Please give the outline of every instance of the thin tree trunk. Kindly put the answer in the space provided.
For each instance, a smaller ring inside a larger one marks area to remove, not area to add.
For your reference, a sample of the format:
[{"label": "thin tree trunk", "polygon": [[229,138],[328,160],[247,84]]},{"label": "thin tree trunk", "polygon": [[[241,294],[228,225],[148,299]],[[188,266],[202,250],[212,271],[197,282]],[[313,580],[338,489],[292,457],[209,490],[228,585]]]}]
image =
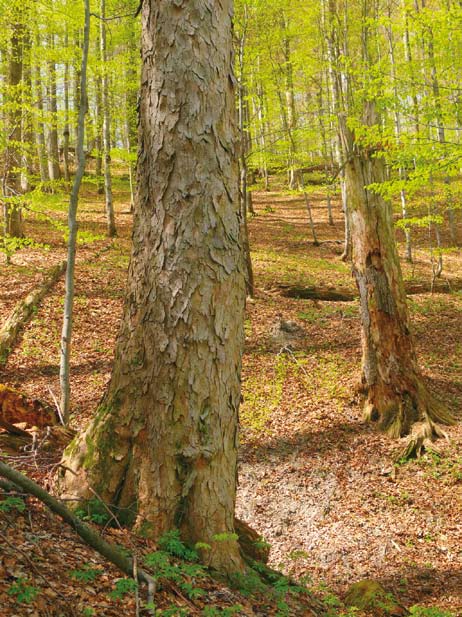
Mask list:
[{"label": "thin tree trunk", "polygon": [[[391,26],[386,28],[389,45],[389,53],[391,69],[391,76],[393,84],[394,104],[394,122],[395,134],[398,147],[401,145],[401,116],[398,107],[400,100],[397,84],[395,53],[393,34]],[[405,238],[405,254],[407,262],[412,263],[412,247],[411,230],[406,223],[404,228]],[[400,193],[401,209],[403,219],[407,219],[407,199],[405,189],[401,188]],[[407,176],[406,170],[404,166],[399,166],[399,176],[401,181],[406,180]],[[390,22],[392,16],[389,14]]]},{"label": "thin tree trunk", "polygon": [[[328,68],[333,115],[339,117],[343,113],[347,112],[350,99],[350,87],[346,74],[341,72],[339,66],[340,48],[338,28],[339,17],[335,0],[324,0],[322,7],[323,23],[326,31]],[[340,133],[337,126],[336,151],[337,164],[340,170],[340,179],[342,202],[342,208],[344,215],[344,249],[341,256],[342,261],[348,261],[352,254],[348,200],[348,193],[346,189],[345,167],[346,155]],[[345,32],[344,55],[347,50],[347,37]]]},{"label": "thin tree trunk", "polygon": [[[75,116],[78,118],[81,98],[80,93],[80,89],[81,77],[80,73],[81,67],[77,62],[73,68],[73,107]],[[76,32],[75,39],[74,43],[76,48],[81,48],[81,32]],[[77,143],[79,131],[78,125],[78,121],[74,124],[75,136],[75,143]]]},{"label": "thin tree trunk", "polygon": [[[69,120],[69,81],[70,77],[69,70],[69,63],[66,59],[64,66],[64,113],[63,146],[64,177],[66,181],[70,181],[69,152],[70,131]],[[68,35],[66,31],[64,43],[67,50],[68,45]]]},{"label": "thin tree trunk", "polygon": [[[47,163],[47,159],[45,137],[45,132],[43,120],[43,101],[42,80],[40,62],[38,59],[37,62],[34,73],[34,94],[35,104],[37,111],[37,121],[35,130],[38,162],[41,182],[44,183],[48,181],[49,177]],[[40,40],[38,39],[35,46],[40,49]]]},{"label": "thin tree trunk", "polygon": [[319,88],[318,99],[318,118],[321,136],[322,146],[322,154],[324,161],[324,171],[326,183],[326,197],[328,217],[328,222],[332,227],[334,224],[332,210],[330,189],[329,176],[329,155],[327,143],[326,130],[324,119],[324,108],[322,92],[323,84],[321,83]]},{"label": "thin tree trunk", "polygon": [[[61,173],[59,165],[58,123],[57,110],[57,83],[56,66],[53,59],[48,64],[48,85],[47,92],[49,116],[48,143],[48,162],[49,176],[51,181],[59,180],[61,177]],[[48,39],[48,42],[51,50],[54,50],[54,38],[52,34]]]},{"label": "thin tree trunk", "polygon": [[254,297],[254,280],[250,249],[247,219],[247,215],[249,208],[249,194],[247,186],[248,179],[247,156],[250,146],[250,138],[247,124],[246,103],[245,101],[246,93],[244,81],[245,26],[239,42],[239,52],[238,56],[239,66],[238,105],[238,116],[240,140],[240,156],[239,160],[240,166],[240,178],[239,195],[241,215],[241,232],[243,240],[243,244],[246,261],[247,271],[246,281],[247,295],[252,298]]},{"label": "thin tree trunk", "polygon": [[241,221],[241,232],[243,248],[246,262],[246,283],[247,295],[251,298],[253,298],[255,294],[254,285],[254,279],[250,248],[247,217],[247,211],[248,199],[246,198],[247,194],[247,172],[245,168],[240,168],[240,186],[239,197]]},{"label": "thin tree trunk", "polygon": [[21,141],[22,112],[20,103],[22,98],[21,90],[23,75],[23,45],[24,27],[22,23],[14,23],[12,27],[10,56],[8,61],[7,90],[7,102],[8,106],[6,130],[7,128],[7,146],[5,154],[4,173],[2,181],[3,196],[9,200],[4,202],[4,226],[5,234],[14,237],[24,237],[22,215],[20,202],[21,190],[21,174],[19,170],[21,166],[21,152],[18,145]]},{"label": "thin tree trunk", "polygon": [[[125,145],[127,153],[128,163],[129,186],[130,188],[130,211],[133,212],[134,206],[134,202],[135,198],[134,191],[133,165],[132,163],[131,154],[132,146],[130,138],[130,128],[128,119],[127,119],[124,126],[125,132]],[[127,117],[128,115],[128,105],[127,107]]]},{"label": "thin tree trunk", "polygon": [[31,37],[28,25],[25,25],[22,40],[22,52],[23,70],[21,100],[21,174],[20,181],[21,191],[23,194],[30,191],[31,185],[30,179],[33,171],[31,158],[33,139],[31,111],[32,103],[32,86],[31,63]]},{"label": "thin tree trunk", "polygon": [[285,93],[287,116],[286,114],[287,124],[287,129],[289,137],[289,157],[290,161],[289,176],[289,188],[292,190],[296,189],[298,181],[298,173],[296,157],[297,153],[297,145],[294,133],[297,125],[297,120],[295,104],[295,97],[293,81],[293,74],[292,63],[290,55],[290,45],[288,39],[286,39],[284,45],[286,56],[286,89]]},{"label": "thin tree trunk", "polygon": [[85,117],[87,110],[87,85],[86,81],[89,44],[90,18],[89,0],[85,0],[85,21],[83,41],[83,49],[80,76],[80,98],[78,121],[78,136],[76,145],[77,167],[69,203],[68,223],[69,231],[67,265],[65,287],[64,315],[61,339],[60,374],[61,402],[60,406],[62,415],[66,424],[68,423],[70,414],[70,360],[73,319],[74,287],[76,248],[78,227],[77,214],[80,187],[85,169],[85,155],[84,148],[85,126]]},{"label": "thin tree trunk", "polygon": [[303,176],[303,172],[300,172],[299,177],[300,188],[304,197],[305,205],[307,211],[309,224],[313,238],[313,246],[319,246],[319,242],[317,237],[316,230],[313,219],[311,206],[309,198],[305,188],[304,180]]},{"label": "thin tree trunk", "polygon": [[[440,146],[445,147],[446,139],[443,115],[443,111],[441,105],[440,89],[439,78],[436,64],[434,48],[434,35],[432,25],[428,25],[426,29],[427,39],[427,52],[430,68],[433,99],[435,107],[435,115],[437,127],[437,135]],[[455,214],[451,200],[447,205],[449,228],[451,242],[454,246],[458,244],[457,232]],[[445,184],[450,186],[450,177],[445,177]],[[426,8],[426,1],[422,0],[422,8]]]},{"label": "thin tree trunk", "polygon": [[137,50],[135,33],[133,27],[128,42],[128,47],[127,51],[129,56],[126,72],[125,110],[125,120],[124,124],[125,138],[125,145],[127,153],[130,193],[130,209],[133,213],[135,199],[134,188],[134,166],[132,160],[132,150],[136,143],[136,137],[137,115],[136,111],[137,107],[137,92],[134,88],[134,84],[137,83],[136,72],[134,68],[138,52]]},{"label": "thin tree trunk", "polygon": [[96,416],[86,433],[67,449],[64,462],[74,473],[64,472],[64,493],[69,497],[91,497],[89,486],[146,534],[157,537],[176,526],[188,542],[206,541],[211,548],[202,550],[204,562],[223,572],[242,570],[243,564],[234,533],[238,421],[245,290],[244,263],[239,225],[237,152],[232,64],[232,0],[215,3],[213,12],[202,0],[183,1],[151,0],[144,2],[142,12],[142,63],[138,187],[134,217],[133,245],[125,309],[111,382]]},{"label": "thin tree trunk", "polygon": [[257,87],[257,109],[258,125],[260,156],[260,173],[263,177],[264,181],[265,191],[269,191],[270,187],[269,182],[269,176],[266,158],[267,153],[266,148],[265,122],[264,119],[265,97],[264,88],[260,82]]},{"label": "thin tree trunk", "polygon": [[98,39],[96,46],[95,52],[100,64],[99,70],[94,80],[95,94],[95,118],[94,127],[96,155],[95,164],[95,174],[97,186],[97,193],[100,195],[104,194],[104,183],[102,178],[103,162],[103,121],[102,123],[103,112],[102,95],[103,85],[101,75],[102,66],[101,65],[101,50],[100,42]]},{"label": "thin tree trunk", "polygon": [[103,122],[103,152],[104,174],[104,182],[105,202],[107,225],[107,234],[110,238],[116,236],[116,230],[112,190],[111,163],[111,125],[110,110],[109,87],[109,78],[107,64],[107,52],[106,29],[105,17],[106,9],[106,4],[105,0],[100,0],[100,55],[102,66],[102,100]]}]

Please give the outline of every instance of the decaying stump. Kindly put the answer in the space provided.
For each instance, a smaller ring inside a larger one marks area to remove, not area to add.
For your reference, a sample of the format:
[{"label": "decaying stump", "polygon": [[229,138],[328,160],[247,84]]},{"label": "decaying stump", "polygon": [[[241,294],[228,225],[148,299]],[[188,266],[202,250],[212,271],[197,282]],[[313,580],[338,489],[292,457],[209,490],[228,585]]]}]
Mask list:
[{"label": "decaying stump", "polygon": [[45,402],[29,398],[23,394],[5,385],[0,384],[0,427],[13,434],[24,436],[25,431],[15,425],[19,424],[40,429],[58,424],[59,419],[55,410]]}]

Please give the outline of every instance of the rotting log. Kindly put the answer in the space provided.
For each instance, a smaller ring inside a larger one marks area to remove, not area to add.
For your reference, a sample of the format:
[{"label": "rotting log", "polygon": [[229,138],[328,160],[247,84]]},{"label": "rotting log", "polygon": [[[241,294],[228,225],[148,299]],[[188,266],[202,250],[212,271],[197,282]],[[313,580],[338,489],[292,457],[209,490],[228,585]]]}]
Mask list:
[{"label": "rotting log", "polygon": [[285,297],[300,299],[307,299],[324,301],[352,302],[359,296],[351,290],[347,289],[343,289],[315,287],[308,287],[296,286],[280,285],[281,294]]},{"label": "rotting log", "polygon": [[25,299],[20,301],[15,307],[3,326],[0,330],[0,365],[5,365],[16,341],[19,333],[32,316],[34,311],[49,291],[66,270],[66,262],[64,261],[50,269],[45,276],[42,285],[29,293]]},{"label": "rotting log", "polygon": [[[278,288],[281,292],[282,296],[297,299],[307,299],[323,301],[353,302],[359,298],[359,291],[347,288],[320,287],[312,286],[305,287],[296,285],[279,285]],[[450,293],[462,290],[462,280],[457,279],[452,281],[438,281],[432,286],[430,282],[426,283],[413,283],[409,282],[405,283],[405,287],[406,295],[414,295],[430,293]]]}]

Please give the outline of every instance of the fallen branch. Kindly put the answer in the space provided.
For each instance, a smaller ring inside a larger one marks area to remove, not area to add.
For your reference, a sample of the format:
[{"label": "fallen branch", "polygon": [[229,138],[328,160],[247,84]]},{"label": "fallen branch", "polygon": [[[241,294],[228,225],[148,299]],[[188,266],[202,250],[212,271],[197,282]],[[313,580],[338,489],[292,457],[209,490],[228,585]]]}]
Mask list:
[{"label": "fallen branch", "polygon": [[142,569],[135,566],[133,558],[115,546],[109,543],[76,516],[58,500],[52,496],[35,482],[0,460],[0,475],[29,494],[37,498],[48,507],[51,511],[59,516],[74,529],[84,542],[90,546],[106,559],[115,565],[125,574],[132,577],[135,570],[138,582],[147,584],[149,599],[153,598],[155,591],[155,579]]},{"label": "fallen branch", "polygon": [[66,262],[62,262],[48,271],[41,286],[35,289],[23,300],[18,303],[0,330],[0,365],[5,364],[14,346],[19,333],[24,326],[30,319],[35,309],[40,303],[46,295],[50,289],[59,279],[66,270]]}]

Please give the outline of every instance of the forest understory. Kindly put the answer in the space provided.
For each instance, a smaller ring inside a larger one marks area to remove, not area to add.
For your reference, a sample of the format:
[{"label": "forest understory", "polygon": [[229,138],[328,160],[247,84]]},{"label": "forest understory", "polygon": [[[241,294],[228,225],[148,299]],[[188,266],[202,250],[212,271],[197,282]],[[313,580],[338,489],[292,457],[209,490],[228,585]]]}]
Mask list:
[{"label": "forest understory", "polygon": [[[243,378],[240,465],[237,513],[271,544],[270,565],[298,578],[305,577],[309,585],[329,598],[331,593],[343,598],[348,587],[357,580],[373,578],[396,595],[404,606],[420,605],[450,610],[462,616],[462,429],[459,423],[447,429],[448,440],[440,440],[418,460],[396,464],[393,459],[403,444],[385,437],[363,421],[358,391],[361,358],[358,301],[329,301],[286,297],[287,286],[356,291],[349,264],[341,261],[343,220],[338,201],[334,201],[334,226],[328,225],[325,196],[320,188],[311,187],[310,196],[319,245],[312,244],[303,198],[278,192],[254,192],[255,215],[248,220],[256,289],[255,299],[248,301]],[[50,606],[93,607],[95,615],[133,614],[134,599],[109,599],[107,595],[120,575],[77,540],[73,532],[33,502],[23,514],[0,513],[2,552],[0,562],[0,603],[2,616],[69,614],[51,612]],[[106,225],[103,202],[94,185],[85,184],[80,207],[81,228],[94,235],[93,241],[79,247],[76,280],[75,320],[72,357],[72,428],[78,431],[89,422],[110,377],[114,345],[120,320],[130,247],[131,220],[128,181],[116,176],[113,183],[119,236],[113,240],[103,239]],[[462,292],[462,251],[454,251],[444,255],[444,271],[436,293],[413,293],[409,301],[420,364],[431,389],[457,415],[462,404]],[[64,286],[61,280],[44,299],[0,373],[0,382],[52,404],[59,391],[59,346]],[[45,221],[27,218],[27,235],[50,248],[18,250],[7,267],[2,256],[0,272],[0,323],[4,322],[18,301],[42,280],[44,271],[65,258],[63,235]],[[13,455],[9,461],[49,489],[61,452],[57,449]],[[415,264],[402,264],[409,285],[427,287],[432,279],[424,229],[414,234]],[[29,605],[19,605],[8,590],[17,576],[29,576],[43,592]],[[251,611],[251,602],[219,586],[209,589],[221,606],[245,602],[250,614],[276,614]],[[96,580],[78,581],[66,575],[86,563],[105,570]],[[159,606],[189,601],[167,588],[159,597]],[[113,542],[121,541],[122,531],[115,529],[105,531]],[[136,539],[141,551],[149,541]]]}]

